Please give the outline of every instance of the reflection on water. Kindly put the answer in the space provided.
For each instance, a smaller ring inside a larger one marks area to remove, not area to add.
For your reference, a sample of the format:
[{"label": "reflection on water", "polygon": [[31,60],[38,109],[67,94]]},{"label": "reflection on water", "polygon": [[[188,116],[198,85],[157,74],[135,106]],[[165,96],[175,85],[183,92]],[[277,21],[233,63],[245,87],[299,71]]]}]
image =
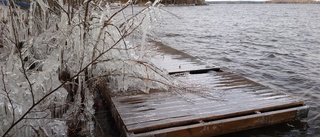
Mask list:
[{"label": "reflection on water", "polygon": [[202,59],[210,66],[215,65],[215,66],[226,67],[235,72],[269,87],[276,90],[280,90],[304,100],[310,107],[309,117],[301,122],[287,123],[265,128],[238,133],[244,136],[252,135],[253,136],[272,136],[276,135],[285,136],[315,136],[320,134],[320,64],[320,14],[318,13],[320,5],[298,4],[217,4],[215,5],[191,7],[164,7],[163,9],[179,16],[179,19],[163,11],[163,26],[159,29],[155,29],[158,38],[167,45]]}]

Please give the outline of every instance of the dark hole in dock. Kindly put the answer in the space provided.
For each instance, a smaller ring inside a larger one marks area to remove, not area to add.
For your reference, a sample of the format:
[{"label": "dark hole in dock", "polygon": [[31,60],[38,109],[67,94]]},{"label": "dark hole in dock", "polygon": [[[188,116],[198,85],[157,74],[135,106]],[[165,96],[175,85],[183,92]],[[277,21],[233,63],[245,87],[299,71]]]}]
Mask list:
[{"label": "dark hole in dock", "polygon": [[206,68],[208,69],[203,69],[193,70],[183,71],[169,72],[169,75],[175,75],[173,74],[183,73],[196,74],[200,74],[207,73],[211,71],[220,72],[224,72],[219,68]]}]

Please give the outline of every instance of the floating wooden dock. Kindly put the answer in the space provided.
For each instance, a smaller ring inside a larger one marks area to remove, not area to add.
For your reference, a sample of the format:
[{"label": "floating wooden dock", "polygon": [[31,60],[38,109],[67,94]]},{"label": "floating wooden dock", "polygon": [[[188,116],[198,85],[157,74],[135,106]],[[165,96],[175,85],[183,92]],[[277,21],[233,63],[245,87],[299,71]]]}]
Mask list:
[{"label": "floating wooden dock", "polygon": [[229,72],[225,72],[217,68],[208,68],[195,59],[184,54],[177,54],[175,50],[168,48],[160,49],[164,54],[154,58],[155,64],[169,71],[169,74],[176,75],[179,80],[193,88],[192,90],[187,90],[188,88],[184,91],[172,89],[171,91],[154,91],[149,94],[144,94],[126,95],[118,96],[107,93],[105,95],[112,107],[114,119],[116,120],[117,125],[122,132],[123,136],[138,137],[150,136],[173,137],[192,137],[213,136],[255,128],[275,124],[298,120],[307,116],[308,112],[308,106],[304,106],[304,102],[281,92],[275,91],[255,82],[236,74]]}]

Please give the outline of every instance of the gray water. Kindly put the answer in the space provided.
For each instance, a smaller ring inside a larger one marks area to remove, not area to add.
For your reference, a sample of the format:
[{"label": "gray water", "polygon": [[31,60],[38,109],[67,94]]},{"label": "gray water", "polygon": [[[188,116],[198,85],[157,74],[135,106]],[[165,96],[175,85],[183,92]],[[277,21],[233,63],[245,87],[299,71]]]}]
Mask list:
[{"label": "gray water", "polygon": [[214,4],[207,6],[164,7],[162,17],[162,26],[155,29],[155,36],[165,44],[199,58],[205,62],[210,66],[216,66],[226,68],[230,71],[243,75],[243,76],[276,90],[282,91],[305,101],[306,104],[310,106],[309,117],[299,122],[293,122],[227,135],[230,136],[320,136],[320,4],[308,5],[310,4]]}]

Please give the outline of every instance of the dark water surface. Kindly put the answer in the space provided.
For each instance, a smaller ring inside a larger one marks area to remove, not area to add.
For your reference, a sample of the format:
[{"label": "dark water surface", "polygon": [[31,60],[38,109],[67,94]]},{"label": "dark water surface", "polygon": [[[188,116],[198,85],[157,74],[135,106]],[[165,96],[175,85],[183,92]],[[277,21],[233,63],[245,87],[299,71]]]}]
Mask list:
[{"label": "dark water surface", "polygon": [[271,88],[295,96],[304,100],[306,104],[310,106],[309,116],[301,122],[293,122],[229,135],[234,136],[320,136],[320,4],[308,5],[310,4],[217,4],[208,6],[172,7],[164,7],[163,9],[176,15],[178,18],[166,12],[162,12],[163,25],[155,30],[155,36],[167,45],[202,59],[204,61],[211,66],[225,67],[232,71]]}]

